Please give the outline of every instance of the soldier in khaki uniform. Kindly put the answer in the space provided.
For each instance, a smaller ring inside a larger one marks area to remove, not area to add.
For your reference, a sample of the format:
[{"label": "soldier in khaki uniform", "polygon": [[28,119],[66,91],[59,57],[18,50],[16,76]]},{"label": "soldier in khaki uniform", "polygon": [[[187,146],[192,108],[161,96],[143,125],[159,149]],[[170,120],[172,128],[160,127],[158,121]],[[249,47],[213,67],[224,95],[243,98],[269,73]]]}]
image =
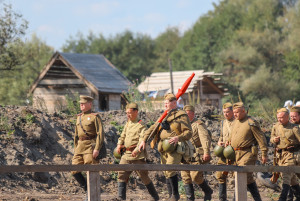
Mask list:
[{"label": "soldier in khaki uniform", "polygon": [[[293,106],[290,110],[290,122],[294,124],[300,125],[300,106]],[[293,201],[293,188],[290,188],[290,190],[288,196],[287,201]],[[296,176],[293,176],[291,183],[291,187],[292,186],[298,185],[298,181]],[[300,174],[295,174],[299,177],[297,178],[300,178]],[[300,164],[296,164],[299,165],[300,165]]]},{"label": "soldier in khaki uniform", "polygon": [[[143,139],[146,128],[142,121],[143,120],[138,119],[138,105],[135,103],[131,103],[126,105],[126,112],[128,120],[121,135],[118,140],[117,148],[117,152],[120,153],[123,146],[125,146],[125,153],[121,156],[120,164],[146,164],[145,157],[146,159],[146,151],[144,150],[139,151],[138,146]],[[132,171],[118,171],[118,196],[120,200],[126,200],[126,186],[128,182],[129,177]],[[151,180],[148,175],[148,171],[137,171],[137,173],[147,188],[154,201],[155,200],[159,200],[158,194]]]},{"label": "soldier in khaki uniform", "polygon": [[[155,132],[155,140],[159,141],[158,144],[158,150],[161,155],[161,164],[180,164],[183,158],[183,156],[175,150],[171,152],[165,152],[162,147],[163,140],[168,139],[170,144],[176,144],[180,141],[181,142],[188,140],[192,137],[192,131],[191,124],[186,113],[182,110],[177,109],[177,105],[176,96],[171,93],[165,95],[164,100],[165,98],[165,109],[169,112],[163,124],[163,129],[157,129]],[[174,200],[176,201],[180,199],[178,188],[178,177],[176,171],[165,171],[164,173],[167,180],[167,185],[170,197],[168,200],[170,201]],[[145,143],[148,139],[150,135],[158,123],[157,121],[156,124],[152,125],[145,133],[144,138],[139,147],[139,149],[145,149]]]},{"label": "soldier in khaki uniform", "polygon": [[[220,137],[218,141],[218,145],[224,147],[229,142],[229,138],[235,118],[234,117],[232,105],[230,102],[226,102],[228,103],[223,104],[223,114],[225,118],[222,122],[221,128]],[[227,174],[221,171],[217,171],[216,174],[216,178],[218,179],[219,185],[219,200],[222,201],[226,201],[227,199],[227,189],[226,184]],[[224,157],[220,157],[217,164],[220,165],[226,165],[227,163],[226,158]]]},{"label": "soldier in khaki uniform", "polygon": [[[235,158],[237,166],[251,165],[255,165],[257,158],[257,142],[262,152],[262,162],[264,165],[267,161],[267,143],[264,134],[261,130],[259,125],[257,121],[253,120],[250,116],[248,116],[243,103],[239,102],[233,105],[233,110],[235,118],[236,119],[233,125],[230,137],[229,142],[235,151]],[[252,173],[247,173],[247,186],[255,201],[262,201],[255,181],[253,177]]]},{"label": "soldier in khaki uniform", "polygon": [[[104,141],[104,136],[103,125],[100,116],[96,113],[92,113],[92,104],[93,98],[89,96],[84,96],[80,95],[80,108],[83,113],[77,114],[77,120],[75,129],[74,144],[74,155],[72,160],[72,164],[76,165],[81,164],[96,164],[100,161],[96,159],[99,154],[99,151]],[[84,189],[87,190],[87,185],[86,180],[83,175],[79,172],[72,172],[73,176]]]},{"label": "soldier in khaki uniform", "polygon": [[[210,153],[211,141],[211,137],[203,121],[199,120],[195,117],[195,108],[191,105],[186,105],[183,109],[185,110],[191,122],[193,133],[192,137],[190,140],[193,145],[194,145],[196,152],[189,162],[184,161],[185,164],[191,164],[196,165],[209,163],[211,158]],[[187,199],[189,201],[194,201],[195,199],[194,193],[193,182],[201,187],[205,194],[204,196],[204,200],[211,200],[211,196],[213,191],[206,182],[203,177],[203,172],[197,171],[181,171],[181,175],[186,193]]]},{"label": "soldier in khaki uniform", "polygon": [[[273,126],[271,134],[271,142],[276,145],[277,157],[278,162],[277,162],[279,166],[291,166],[299,164],[298,158],[300,149],[300,130],[298,126],[290,123],[289,120],[289,114],[287,108],[282,108],[277,111],[277,118],[278,122]],[[280,196],[279,201],[283,201],[287,200],[288,192],[291,188],[298,201],[300,198],[300,189],[299,184],[293,184],[295,177],[295,173],[281,173],[283,180],[282,190]]]}]

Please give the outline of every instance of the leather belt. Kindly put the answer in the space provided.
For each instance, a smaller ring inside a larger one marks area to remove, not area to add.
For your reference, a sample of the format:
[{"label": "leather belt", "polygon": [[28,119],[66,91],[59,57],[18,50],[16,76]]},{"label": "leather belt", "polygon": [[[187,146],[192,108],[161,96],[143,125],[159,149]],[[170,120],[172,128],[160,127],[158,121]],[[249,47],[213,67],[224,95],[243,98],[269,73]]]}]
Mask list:
[{"label": "leather belt", "polygon": [[96,136],[96,135],[92,136],[83,136],[79,137],[79,139],[80,141],[91,140],[97,137]]},{"label": "leather belt", "polygon": [[282,151],[295,152],[299,151],[300,149],[300,145],[293,145],[282,149],[278,148],[277,149],[278,153],[281,153]]},{"label": "leather belt", "polygon": [[131,146],[126,148],[126,151],[131,151],[132,152],[137,146],[138,145],[133,145]]},{"label": "leather belt", "polygon": [[235,151],[240,150],[248,150],[252,147],[237,147],[239,148],[234,148]]}]

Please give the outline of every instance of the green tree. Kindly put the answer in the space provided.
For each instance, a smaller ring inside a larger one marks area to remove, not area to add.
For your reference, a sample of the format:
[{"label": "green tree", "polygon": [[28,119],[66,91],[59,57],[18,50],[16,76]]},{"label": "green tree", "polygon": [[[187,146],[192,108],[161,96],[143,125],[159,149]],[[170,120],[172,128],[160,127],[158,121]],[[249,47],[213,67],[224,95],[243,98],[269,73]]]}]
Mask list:
[{"label": "green tree", "polygon": [[0,4],[0,70],[12,70],[15,66],[20,64],[22,62],[19,60],[21,53],[18,47],[23,43],[20,37],[24,36],[26,30],[28,26],[27,27],[28,22],[26,20],[22,19],[22,15],[17,13],[13,10],[11,5],[3,3],[4,4]]}]

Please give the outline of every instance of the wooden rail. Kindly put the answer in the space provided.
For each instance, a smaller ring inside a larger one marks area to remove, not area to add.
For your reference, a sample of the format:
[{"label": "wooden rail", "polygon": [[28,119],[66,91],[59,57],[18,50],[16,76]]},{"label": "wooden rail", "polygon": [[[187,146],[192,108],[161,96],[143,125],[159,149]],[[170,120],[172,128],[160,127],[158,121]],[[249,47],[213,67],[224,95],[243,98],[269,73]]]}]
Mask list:
[{"label": "wooden rail", "polygon": [[287,172],[300,173],[300,166],[256,166],[252,165],[246,166],[218,165],[172,165],[150,164],[126,164],[122,165],[118,164],[101,164],[97,165],[26,165],[0,166],[0,173],[27,172],[59,172],[82,171],[87,171],[88,197],[89,201],[101,201],[100,184],[100,178],[99,171],[114,171],[129,170],[133,171],[137,170],[160,171],[164,171],[168,170],[173,171],[180,171],[184,170],[191,171],[206,171],[210,172],[219,171],[228,171],[235,172],[235,196],[236,201],[243,201],[247,200],[247,172]]}]

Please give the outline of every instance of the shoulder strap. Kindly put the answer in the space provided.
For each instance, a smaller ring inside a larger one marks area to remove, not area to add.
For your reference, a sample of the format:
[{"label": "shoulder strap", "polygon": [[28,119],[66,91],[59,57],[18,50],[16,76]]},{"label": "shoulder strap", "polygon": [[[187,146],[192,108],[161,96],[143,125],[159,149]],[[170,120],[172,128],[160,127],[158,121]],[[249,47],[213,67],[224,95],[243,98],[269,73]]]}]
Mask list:
[{"label": "shoulder strap", "polygon": [[83,127],[81,121],[81,116],[82,116],[81,114],[79,118],[81,129],[82,127],[83,132],[87,135],[88,135],[86,131]]}]

